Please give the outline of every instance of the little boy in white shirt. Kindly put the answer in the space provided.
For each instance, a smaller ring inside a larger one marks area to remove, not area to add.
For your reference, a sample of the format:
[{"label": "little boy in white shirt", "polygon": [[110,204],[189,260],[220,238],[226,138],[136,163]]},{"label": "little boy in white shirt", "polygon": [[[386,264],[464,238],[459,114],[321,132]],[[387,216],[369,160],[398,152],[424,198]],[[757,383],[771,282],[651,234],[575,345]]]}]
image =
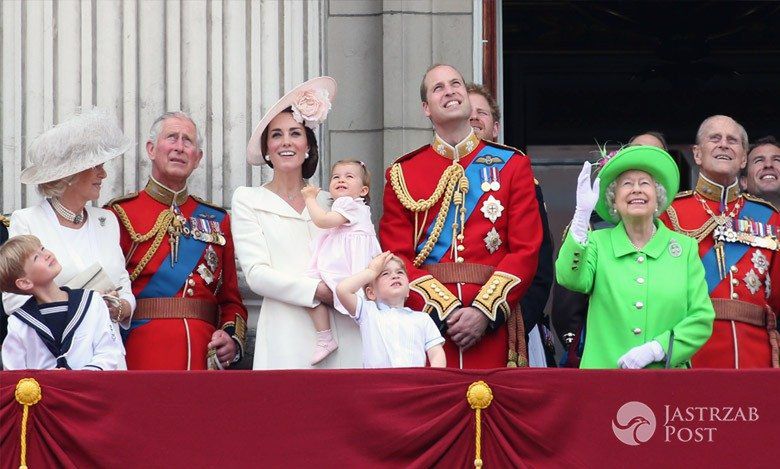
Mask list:
[{"label": "little boy in white shirt", "polygon": [[113,370],[126,367],[122,342],[111,326],[109,313],[106,304],[98,293],[88,290],[61,288],[53,281],[62,269],[53,253],[43,247],[37,237],[30,235],[20,235],[10,239],[0,247],[0,291],[32,296],[25,304],[9,313],[8,334],[2,346],[2,361],[6,370],[25,369],[70,369]]},{"label": "little boy in white shirt", "polygon": [[[372,260],[366,269],[342,281],[337,285],[336,294],[347,311],[359,323],[363,345],[364,368],[408,367],[423,367],[426,363],[426,355],[431,367],[446,367],[446,359],[442,344],[444,340],[433,321],[427,314],[404,307],[405,301],[409,294],[409,282],[406,269],[401,259],[389,252],[384,252]],[[364,286],[367,300],[356,294]]]}]

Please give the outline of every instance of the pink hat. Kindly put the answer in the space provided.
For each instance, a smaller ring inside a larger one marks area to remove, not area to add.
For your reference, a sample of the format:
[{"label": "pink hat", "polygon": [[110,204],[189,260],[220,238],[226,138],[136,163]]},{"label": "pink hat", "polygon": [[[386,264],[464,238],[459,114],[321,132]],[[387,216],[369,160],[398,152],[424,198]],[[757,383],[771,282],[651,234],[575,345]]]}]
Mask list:
[{"label": "pink hat", "polygon": [[307,127],[314,129],[325,120],[335,97],[337,88],[336,80],[327,76],[321,76],[307,81],[297,86],[282,97],[268,110],[254,130],[247,145],[247,162],[252,165],[259,165],[264,163],[261,147],[261,137],[266,128],[275,117],[286,108],[291,107],[293,112],[293,118]]}]

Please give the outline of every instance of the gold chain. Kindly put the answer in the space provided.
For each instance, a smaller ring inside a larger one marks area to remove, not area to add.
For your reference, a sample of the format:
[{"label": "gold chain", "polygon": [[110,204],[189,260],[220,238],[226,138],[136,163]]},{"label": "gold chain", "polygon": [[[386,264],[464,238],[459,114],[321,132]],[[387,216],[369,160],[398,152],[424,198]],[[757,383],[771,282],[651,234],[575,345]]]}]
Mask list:
[{"label": "gold chain", "polygon": [[424,246],[412,262],[414,266],[419,267],[429,255],[439,238],[451,204],[456,187],[464,173],[464,168],[454,161],[443,173],[432,195],[427,199],[414,200],[407,188],[400,164],[396,163],[391,167],[390,176],[391,184],[395,193],[403,207],[413,212],[428,211],[441,197],[441,207],[434,223],[432,231]]},{"label": "gold chain", "polygon": [[145,242],[153,237],[155,238],[150,247],[129,276],[130,280],[134,281],[140,274],[157,251],[167,231],[168,227],[174,218],[173,212],[169,209],[161,211],[154,225],[150,231],[142,235],[137,233],[132,226],[126,213],[121,206],[115,204],[111,206],[116,212],[120,221],[128,232],[134,244]]}]

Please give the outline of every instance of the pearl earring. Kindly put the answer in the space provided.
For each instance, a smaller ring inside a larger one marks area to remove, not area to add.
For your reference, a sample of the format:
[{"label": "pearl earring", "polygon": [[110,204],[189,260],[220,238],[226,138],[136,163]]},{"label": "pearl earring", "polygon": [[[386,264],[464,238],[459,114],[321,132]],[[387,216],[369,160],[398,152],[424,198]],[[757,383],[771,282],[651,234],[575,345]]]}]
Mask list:
[{"label": "pearl earring", "polygon": [[309,157],[310,156],[308,150],[305,154],[305,159],[308,159]]},{"label": "pearl earring", "polygon": [[264,158],[266,162],[270,162],[270,155],[265,155]]}]

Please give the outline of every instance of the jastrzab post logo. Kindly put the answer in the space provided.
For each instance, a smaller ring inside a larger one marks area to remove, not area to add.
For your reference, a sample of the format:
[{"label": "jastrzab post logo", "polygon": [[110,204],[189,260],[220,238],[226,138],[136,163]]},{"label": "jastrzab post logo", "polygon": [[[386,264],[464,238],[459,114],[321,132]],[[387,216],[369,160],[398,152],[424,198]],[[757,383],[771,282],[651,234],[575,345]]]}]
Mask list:
[{"label": "jastrzab post logo", "polygon": [[630,401],[621,406],[612,422],[612,428],[615,435],[622,443],[633,446],[637,446],[648,441],[654,434],[656,427],[656,419],[654,413],[646,404],[636,401]]}]

